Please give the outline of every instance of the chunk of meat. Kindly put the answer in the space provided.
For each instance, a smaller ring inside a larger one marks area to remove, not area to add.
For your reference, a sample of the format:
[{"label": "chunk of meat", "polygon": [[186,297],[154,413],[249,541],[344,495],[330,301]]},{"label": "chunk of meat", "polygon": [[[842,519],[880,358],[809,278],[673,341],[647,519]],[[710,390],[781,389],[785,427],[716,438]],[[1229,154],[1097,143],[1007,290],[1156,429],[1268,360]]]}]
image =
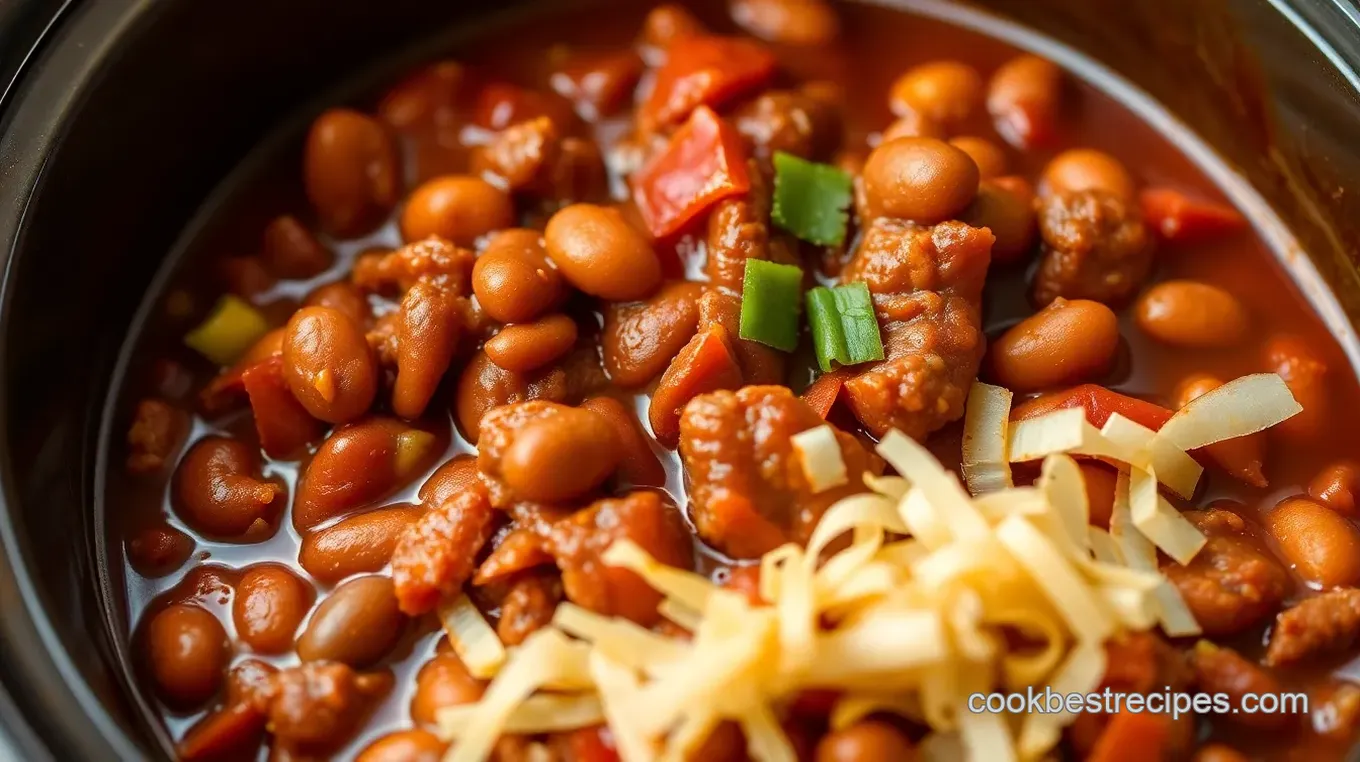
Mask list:
[{"label": "chunk of meat", "polygon": [[562,572],[562,583],[567,598],[581,606],[605,615],[625,617],[647,627],[661,619],[656,607],[662,596],[632,571],[604,564],[600,557],[617,539],[629,539],[662,563],[680,568],[690,568],[692,564],[690,540],[678,510],[664,502],[658,492],[638,491],[621,498],[600,500],[553,525],[548,540],[548,548]]},{"label": "chunk of meat", "polygon": [[1233,709],[1224,718],[1242,725],[1269,729],[1282,727],[1290,722],[1292,716],[1282,713],[1253,713],[1239,712],[1244,696],[1249,693],[1259,696],[1282,693],[1283,687],[1275,677],[1231,648],[1214,644],[1202,639],[1191,652],[1191,664],[1194,671],[1196,685],[1201,692],[1226,694]]},{"label": "chunk of meat", "polygon": [[556,574],[543,572],[530,572],[513,581],[501,604],[501,612],[497,627],[497,635],[504,644],[513,646],[521,643],[532,633],[550,623],[562,594],[562,581]]},{"label": "chunk of meat", "polygon": [[410,288],[422,277],[429,277],[460,295],[471,294],[471,274],[476,258],[475,252],[434,236],[405,245],[394,251],[378,255],[365,255],[357,260],[351,276],[354,283],[362,289],[388,294]]},{"label": "chunk of meat", "polygon": [[612,474],[622,457],[622,446],[616,429],[603,417],[592,411],[544,401],[528,401],[494,408],[482,417],[479,441],[478,466],[495,507],[504,508],[517,501],[539,501],[551,503],[569,503],[586,497]]},{"label": "chunk of meat", "polygon": [[[1106,672],[1097,691],[1145,694],[1166,691],[1179,692],[1187,690],[1192,684],[1194,673],[1181,651],[1173,647],[1157,634],[1150,632],[1129,632],[1108,641],[1105,645],[1107,663]],[[1069,730],[1069,738],[1078,758],[1085,758],[1094,749],[1111,719],[1111,715],[1094,712],[1078,713]],[[1188,745],[1193,739],[1194,715],[1185,713],[1172,733],[1172,745]]]},{"label": "chunk of meat", "polygon": [[1203,511],[1186,511],[1183,515],[1206,535],[1208,542],[1188,565],[1183,566],[1169,559],[1163,560],[1162,571],[1180,593],[1207,637],[1220,637],[1238,633],[1258,623],[1276,611],[1288,589],[1288,577],[1280,563],[1258,543],[1251,526],[1236,513],[1219,508]]},{"label": "chunk of meat", "polygon": [[338,748],[360,727],[365,716],[391,689],[393,681],[390,673],[357,673],[346,665],[334,662],[316,661],[282,670],[272,676],[253,698],[255,706],[267,716],[267,728],[275,737],[276,742],[291,750],[320,753]]},{"label": "chunk of meat", "polygon": [[1078,192],[1056,193],[1042,198],[1039,203],[1039,223],[1042,242],[1041,260],[1034,282],[1034,302],[1042,307],[1057,297],[1092,300],[1110,304],[1119,304],[1128,300],[1148,276],[1152,265],[1153,245],[1137,205],[1105,191],[1087,190]]},{"label": "chunk of meat", "polygon": [[881,473],[883,463],[852,435],[834,430],[850,482],[818,493],[809,485],[800,456],[791,443],[792,435],[825,424],[820,416],[787,388],[776,386],[748,386],[736,392],[720,391],[698,396],[685,407],[680,424],[680,451],[690,483],[690,510],[699,533],[709,544],[736,558],[754,558],[790,540],[805,544],[825,510],[837,500],[863,490],[862,473]]},{"label": "chunk of meat", "polygon": [[533,186],[544,172],[544,168],[553,163],[560,148],[561,137],[557,128],[551,119],[545,116],[512,125],[492,138],[488,143],[474,149],[472,156],[472,171],[490,182],[510,191],[521,191]]},{"label": "chunk of meat", "polygon": [[1330,591],[1303,601],[1280,613],[1271,632],[1265,659],[1267,665],[1279,667],[1301,662],[1316,656],[1347,651],[1360,641],[1360,589],[1348,588]]},{"label": "chunk of meat", "polygon": [[738,131],[749,143],[751,156],[757,159],[767,175],[772,173],[771,161],[776,152],[784,152],[807,159],[824,160],[838,145],[842,128],[839,114],[834,104],[821,97],[818,91],[799,91],[772,90],[762,94],[736,111],[732,118]]},{"label": "chunk of meat", "polygon": [[476,556],[490,538],[495,526],[496,514],[484,489],[473,488],[464,490],[426,513],[403,533],[392,555],[392,575],[400,608],[408,615],[415,616],[433,609],[442,597],[455,594],[469,578],[476,565]]},{"label": "chunk of meat", "polygon": [[127,435],[129,450],[127,469],[132,474],[150,474],[164,470],[169,459],[184,442],[188,429],[188,419],[186,414],[161,399],[147,398],[139,402]]},{"label": "chunk of meat", "polygon": [[967,392],[977,375],[986,343],[981,328],[980,301],[994,239],[990,231],[952,221],[933,226],[920,226],[895,220],[879,219],[870,224],[853,259],[842,273],[842,282],[864,282],[871,293],[882,334],[885,358],[844,382],[845,398],[862,425],[877,437],[894,428],[918,440],[962,416]]},{"label": "chunk of meat", "polygon": [[1311,709],[1313,731],[1333,741],[1348,742],[1353,738],[1360,723],[1360,687],[1348,682],[1336,681],[1322,684],[1312,691],[1308,701]]}]

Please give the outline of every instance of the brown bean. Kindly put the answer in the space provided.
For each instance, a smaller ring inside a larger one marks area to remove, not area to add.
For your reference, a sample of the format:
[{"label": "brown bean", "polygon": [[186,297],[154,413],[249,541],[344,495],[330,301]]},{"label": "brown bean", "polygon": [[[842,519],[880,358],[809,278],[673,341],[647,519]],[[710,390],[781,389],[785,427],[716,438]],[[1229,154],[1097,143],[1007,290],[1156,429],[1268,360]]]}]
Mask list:
[{"label": "brown bean", "polygon": [[393,385],[392,410],[402,418],[413,419],[423,414],[451,363],[461,337],[468,329],[465,317],[465,300],[443,284],[421,279],[407,290],[401,300],[396,319],[396,355],[397,375]]},{"label": "brown bean", "polygon": [[876,215],[905,219],[922,224],[933,224],[953,218],[964,211],[977,195],[979,182],[978,167],[967,154],[952,145],[933,138],[900,138],[880,144],[869,156],[865,165],[863,177],[868,205]]},{"label": "brown bean", "polygon": [[307,195],[323,225],[338,235],[349,237],[363,234],[375,227],[395,204],[400,194],[400,170],[395,146],[382,124],[369,116],[347,109],[332,109],[319,116],[313,124],[306,143],[304,161],[304,179]]},{"label": "brown bean", "polygon": [[415,690],[411,700],[410,711],[412,720],[420,725],[433,726],[436,722],[436,711],[442,707],[469,704],[480,700],[485,689],[485,684],[470,675],[462,661],[452,652],[437,653],[431,660],[422,666],[417,675]]},{"label": "brown bean", "polygon": [[368,505],[390,494],[408,483],[432,464],[447,444],[447,432],[417,427],[391,418],[371,418],[337,428],[321,445],[301,475],[293,508],[293,523],[299,532],[305,532],[323,522]]},{"label": "brown bean", "polygon": [[494,319],[505,323],[526,322],[536,318],[560,302],[567,292],[562,277],[548,259],[540,233],[528,230],[506,230],[493,236],[473,267],[472,288],[483,310]]},{"label": "brown bean", "polygon": [[665,487],[666,470],[651,449],[648,439],[641,427],[640,420],[636,414],[617,399],[610,397],[597,397],[581,402],[581,408],[597,413],[607,419],[617,434],[623,455],[618,470],[631,486]]},{"label": "brown bean", "polygon": [[1360,581],[1360,532],[1347,520],[1325,506],[1307,498],[1297,497],[1283,500],[1263,517],[1265,526],[1275,539],[1283,555],[1304,579],[1327,588],[1357,585]]},{"label": "brown bean", "polygon": [[1088,501],[1088,520],[1090,525],[1108,529],[1109,523],[1112,513],[1116,490],[1116,472],[1101,463],[1081,461],[1079,465],[1082,474]]},{"label": "brown bean", "polygon": [[297,652],[302,661],[336,661],[358,668],[371,664],[384,656],[400,638],[406,619],[399,609],[391,578],[377,575],[355,578],[339,586],[320,603],[297,642]]},{"label": "brown bean", "polygon": [[[302,307],[326,307],[340,312],[361,328],[366,328],[372,323],[372,315],[370,305],[366,297],[355,285],[347,280],[342,280],[319,286],[304,297]],[[283,340],[286,330],[279,329],[279,351],[282,351]]]},{"label": "brown bean", "polygon": [[539,319],[533,322],[509,325],[485,342],[484,349],[488,357],[499,366],[507,370],[518,372],[527,372],[544,366],[558,359],[571,349],[577,338],[577,325],[571,318],[561,314],[554,314]]},{"label": "brown bean", "polygon": [[1269,430],[1273,433],[1299,441],[1313,440],[1327,429],[1331,406],[1327,377],[1328,367],[1325,360],[1301,338],[1290,336],[1276,336],[1267,341],[1265,352],[1268,370],[1280,374],[1303,411]]},{"label": "brown bean", "polygon": [[1249,762],[1249,758],[1240,752],[1223,743],[1210,743],[1199,748],[1195,753],[1192,762]]},{"label": "brown bean", "polygon": [[268,269],[275,275],[282,278],[297,279],[313,277],[326,270],[332,264],[334,257],[298,219],[290,215],[282,215],[271,221],[264,230],[261,258]]},{"label": "brown bean", "polygon": [[643,44],[664,51],[675,41],[704,34],[705,30],[703,26],[687,9],[675,4],[665,4],[653,8],[645,18],[639,38]]},{"label": "brown bean", "polygon": [[401,533],[423,514],[424,507],[399,505],[375,510],[346,519],[332,526],[308,535],[302,541],[298,557],[300,565],[313,577],[321,582],[332,584],[355,574],[377,572],[387,565]]},{"label": "brown bean", "polygon": [[419,729],[411,729],[388,733],[367,746],[359,754],[353,762],[440,762],[448,745],[431,732]]},{"label": "brown bean", "polygon": [[990,354],[994,375],[1001,384],[1017,392],[1029,392],[1057,386],[1075,384],[1097,378],[1110,367],[1119,344],[1118,318],[1110,308],[1099,302],[1058,298],[1035,314],[1009,329],[991,345]]},{"label": "brown bean", "polygon": [[696,332],[699,318],[699,298],[704,290],[702,284],[685,281],[673,281],[665,284],[653,297],[642,303],[614,303],[605,308],[603,332],[600,339],[604,366],[614,383],[623,387],[635,387],[645,385],[665,371],[671,361]]},{"label": "brown bean", "polygon": [[973,159],[978,168],[980,179],[985,180],[1005,175],[1008,167],[1008,160],[1004,148],[985,138],[974,136],[958,136],[951,139],[947,142],[966,153]]},{"label": "brown bean", "polygon": [[1360,518],[1356,497],[1360,492],[1360,466],[1351,461],[1340,461],[1329,466],[1320,472],[1308,485],[1307,494],[1343,516],[1352,519]]},{"label": "brown bean", "polygon": [[815,762],[912,762],[917,758],[916,751],[907,737],[890,725],[879,721],[865,720],[844,729],[829,733],[816,745]]},{"label": "brown bean", "polygon": [[1140,328],[1153,337],[1167,344],[1188,348],[1225,348],[1239,344],[1247,338],[1251,328],[1250,315],[1240,301],[1229,292],[1209,284],[1188,280],[1173,280],[1157,284],[1142,294],[1135,306],[1135,315]]},{"label": "brown bean", "polygon": [[622,445],[614,427],[603,417],[591,411],[562,406],[558,414],[529,422],[515,433],[501,460],[501,474],[508,486],[522,499],[550,503],[564,502],[583,496],[603,482],[616,468],[622,458]]},{"label": "brown bean", "polygon": [[253,566],[245,570],[238,584],[232,610],[237,637],[258,653],[277,654],[290,650],[296,630],[310,608],[315,596],[314,588],[282,565],[267,563]]},{"label": "brown bean", "polygon": [[1038,236],[1038,219],[1034,205],[1035,193],[1028,181],[1018,176],[1006,176],[981,181],[977,196],[960,219],[971,226],[990,229],[995,238],[992,250],[992,261],[997,264],[1017,261],[1034,251]]},{"label": "brown bean", "polygon": [[514,225],[514,208],[510,195],[480,178],[464,175],[448,175],[427,181],[412,192],[402,213],[401,224],[403,239],[408,242],[418,241],[431,236],[438,236],[461,246],[472,246],[480,236]]},{"label": "brown bean", "polygon": [[880,143],[906,137],[918,137],[942,139],[948,138],[948,131],[940,124],[916,112],[909,112],[893,121],[881,134]]},{"label": "brown bean", "polygon": [[140,575],[151,578],[163,576],[182,566],[192,553],[196,544],[192,537],[172,526],[162,523],[139,529],[126,539],[126,554],[128,561]]},{"label": "brown bean", "polygon": [[1001,66],[992,76],[987,89],[987,108],[993,118],[996,131],[1008,142],[1022,149],[1027,149],[1051,143],[1057,135],[1061,108],[1062,72],[1054,63],[1032,55],[1021,55]]},{"label": "brown bean", "polygon": [[1126,202],[1134,201],[1135,183],[1128,171],[1118,159],[1099,150],[1080,148],[1067,150],[1052,159],[1045,168],[1040,186],[1040,194],[1074,193],[1089,190],[1103,190]]},{"label": "brown bean", "polygon": [[814,46],[828,44],[835,40],[839,33],[839,23],[835,12],[825,0],[732,0],[729,6],[732,18],[737,24],[750,33],[765,40],[782,44]]},{"label": "brown bean", "polygon": [[219,436],[209,436],[200,440],[185,455],[177,468],[175,478],[176,510],[191,527],[210,536],[227,537],[240,537],[255,527],[256,522],[269,523],[275,514],[282,488],[257,476],[260,466],[257,450],[236,440]]},{"label": "brown bean", "polygon": [[574,286],[587,294],[611,301],[628,301],[646,298],[657,289],[661,281],[660,261],[646,237],[628,224],[618,209],[577,203],[558,211],[548,222],[544,236],[547,252],[563,277]]},{"label": "brown bean", "polygon": [[981,103],[983,91],[983,79],[972,66],[958,61],[944,60],[925,63],[908,70],[895,81],[890,90],[890,106],[894,114],[900,116],[914,111],[948,128],[954,128],[965,122]]},{"label": "brown bean", "polygon": [[475,445],[480,434],[480,422],[483,416],[494,407],[514,402],[537,399],[560,400],[566,398],[566,375],[559,369],[545,369],[539,373],[523,374],[508,371],[495,364],[484,351],[480,351],[470,359],[461,376],[456,393],[455,408],[461,432]]},{"label": "brown bean", "polygon": [[377,389],[377,367],[361,328],[339,310],[326,307],[304,307],[295,313],[287,325],[283,349],[284,373],[293,394],[312,416],[329,423],[344,423],[362,416],[373,402]]},{"label": "brown bean", "polygon": [[264,735],[266,720],[262,712],[251,704],[229,703],[216,711],[211,712],[195,723],[187,730],[175,746],[176,759],[180,762],[209,762],[214,760],[251,759],[257,755],[260,742]]},{"label": "brown bean", "polygon": [[419,489],[418,496],[422,504],[427,507],[439,505],[478,482],[478,475],[476,455],[464,453],[456,456],[444,464],[431,475]]},{"label": "brown bean", "polygon": [[178,709],[192,708],[208,700],[222,687],[230,654],[228,639],[222,624],[210,613],[195,604],[175,604],[158,611],[147,624],[145,645],[149,668],[158,697],[168,705]]},{"label": "brown bean", "polygon": [[465,80],[466,71],[462,64],[454,61],[440,61],[420,70],[391,88],[378,103],[377,113],[389,126],[401,131],[413,131],[448,124],[454,119],[457,97]]}]

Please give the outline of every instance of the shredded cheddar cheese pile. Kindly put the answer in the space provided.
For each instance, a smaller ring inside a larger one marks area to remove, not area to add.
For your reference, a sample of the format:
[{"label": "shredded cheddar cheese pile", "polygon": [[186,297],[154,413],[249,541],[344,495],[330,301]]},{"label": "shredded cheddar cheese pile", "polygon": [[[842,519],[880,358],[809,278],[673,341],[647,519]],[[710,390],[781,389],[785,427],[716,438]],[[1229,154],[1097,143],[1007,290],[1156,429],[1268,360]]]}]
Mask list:
[{"label": "shredded cheddar cheese pile", "polygon": [[[922,445],[891,431],[876,448],[900,475],[865,479],[872,491],[843,499],[827,510],[806,548],[786,544],[761,558],[760,606],[696,574],[661,565],[630,541],[619,541],[604,555],[607,564],[632,570],[665,596],[660,612],[694,634],[691,641],[663,636],[623,619],[604,617],[566,602],[558,607],[553,623],[507,652],[465,597],[441,611],[453,644],[475,675],[495,676],[480,703],[440,710],[441,735],[453,742],[447,762],[474,762],[487,758],[500,734],[554,732],[608,722],[624,762],[687,759],[723,720],[740,724],[754,760],[794,762],[796,754],[777,721],[783,707],[806,689],[833,689],[841,695],[829,720],[836,730],[877,711],[900,714],[932,729],[921,745],[924,757],[995,761],[1040,759],[1054,747],[1071,714],[977,715],[965,709],[969,694],[1047,686],[1062,693],[1095,690],[1106,671],[1104,642],[1117,632],[1160,626],[1173,637],[1200,632],[1179,594],[1157,571],[1157,549],[1186,564],[1206,540],[1160,493],[1159,484],[1179,496],[1192,496],[1203,469],[1186,451],[1268,428],[1301,410],[1277,375],[1246,376],[1194,400],[1155,433],[1117,414],[1097,431],[1078,407],[1011,424],[1009,391],[976,383],[968,402],[963,469],[970,493]],[[1090,526],[1084,483],[1073,454],[1099,458],[1120,468],[1110,532]],[[1033,486],[1013,486],[1009,463],[1041,460],[1042,474]],[[808,435],[804,459],[840,458]],[[844,464],[818,466],[823,483],[842,483]]]}]

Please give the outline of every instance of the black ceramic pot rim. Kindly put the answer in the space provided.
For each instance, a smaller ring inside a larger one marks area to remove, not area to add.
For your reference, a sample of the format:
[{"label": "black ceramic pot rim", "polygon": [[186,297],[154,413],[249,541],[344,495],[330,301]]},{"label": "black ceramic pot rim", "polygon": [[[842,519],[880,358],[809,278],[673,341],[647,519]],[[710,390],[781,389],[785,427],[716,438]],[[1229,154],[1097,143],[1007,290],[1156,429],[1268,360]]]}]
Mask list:
[{"label": "black ceramic pot rim", "polygon": [[[42,3],[30,0],[25,4],[51,14],[49,23],[37,23],[34,40],[16,40],[0,29],[0,38],[28,52],[0,60],[0,250],[4,271],[0,281],[0,325],[8,325],[14,294],[14,265],[24,245],[25,214],[29,200],[43,192],[43,167],[49,156],[60,150],[66,126],[104,67],[134,37],[128,32],[175,0],[70,0]],[[104,706],[63,647],[32,576],[32,548],[21,543],[12,458],[5,452],[0,453],[0,719],[0,758],[108,760],[145,758],[146,751],[128,735]],[[1268,0],[1271,6],[1305,35],[1356,93],[1360,92],[1360,12],[1352,0]],[[7,376],[0,373],[0,431],[9,431]],[[6,333],[0,330],[0,368],[13,373]],[[0,23],[12,23],[17,14],[0,15]],[[95,564],[96,548],[88,547],[89,561]]]}]

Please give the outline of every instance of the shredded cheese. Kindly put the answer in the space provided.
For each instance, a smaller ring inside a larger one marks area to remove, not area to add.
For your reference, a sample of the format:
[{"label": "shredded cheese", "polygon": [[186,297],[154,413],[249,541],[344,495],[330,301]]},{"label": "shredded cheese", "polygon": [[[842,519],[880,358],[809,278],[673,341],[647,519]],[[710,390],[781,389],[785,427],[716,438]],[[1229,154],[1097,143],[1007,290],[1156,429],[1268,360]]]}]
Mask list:
[{"label": "shredded cheese", "polygon": [[1179,410],[1158,432],[1160,438],[1184,450],[1192,450],[1220,441],[1249,435],[1273,426],[1302,412],[1302,406],[1297,402],[1281,377],[1271,372],[1239,377],[1196,398]]},{"label": "shredded cheese", "polygon": [[839,444],[834,431],[830,425],[825,424],[801,432],[792,436],[790,441],[793,449],[797,454],[804,474],[813,492],[819,493],[829,489],[847,484],[849,479]]},{"label": "shredded cheese", "polygon": [[506,651],[494,630],[466,595],[459,595],[451,601],[441,603],[438,612],[443,628],[455,652],[467,667],[472,676],[481,679],[488,679],[494,676],[506,660]]},{"label": "shredded cheese", "polygon": [[966,405],[961,453],[961,469],[968,489],[974,496],[997,491],[1013,486],[1008,457],[1008,444],[1007,440],[1012,397],[1010,390],[1001,387],[975,382],[970,391]]}]

